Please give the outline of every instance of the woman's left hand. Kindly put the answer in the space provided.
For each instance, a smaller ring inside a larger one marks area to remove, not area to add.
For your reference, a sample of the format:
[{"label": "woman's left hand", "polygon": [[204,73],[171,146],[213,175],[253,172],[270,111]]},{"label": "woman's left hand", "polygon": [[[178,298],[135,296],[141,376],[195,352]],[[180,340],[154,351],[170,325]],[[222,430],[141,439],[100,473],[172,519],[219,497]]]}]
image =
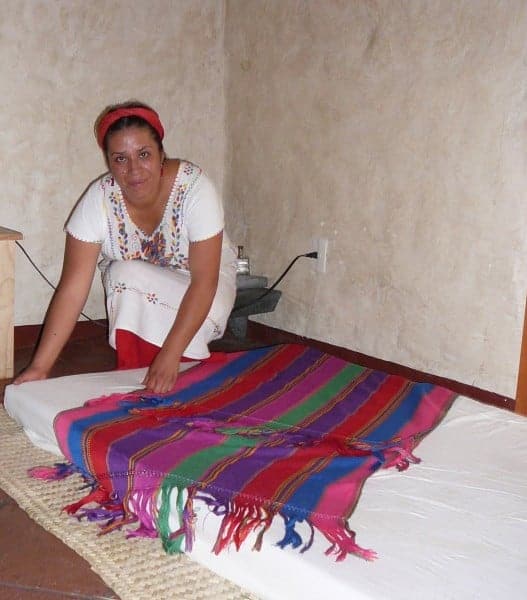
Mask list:
[{"label": "woman's left hand", "polygon": [[180,363],[179,359],[175,359],[175,357],[162,349],[153,361],[149,368],[147,373],[142,383],[147,391],[158,393],[168,393],[174,386],[178,376]]}]

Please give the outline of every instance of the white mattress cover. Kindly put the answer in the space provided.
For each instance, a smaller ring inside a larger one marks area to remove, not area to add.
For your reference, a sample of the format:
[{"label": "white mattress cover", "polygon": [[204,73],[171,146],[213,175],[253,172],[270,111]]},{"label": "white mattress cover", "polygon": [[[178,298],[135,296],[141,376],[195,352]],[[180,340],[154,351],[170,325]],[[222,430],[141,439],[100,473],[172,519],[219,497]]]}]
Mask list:
[{"label": "white mattress cover", "polygon": [[[240,552],[231,549],[217,556],[211,553],[220,519],[195,503],[198,514],[195,546],[191,555],[196,561],[254,593],[264,600],[318,600],[325,597],[376,600],[447,599],[524,599],[527,595],[527,418],[462,397],[457,399],[442,424],[419,445],[417,452],[423,462],[402,473],[392,470],[378,472],[367,481],[357,508],[349,523],[357,533],[357,543],[378,552],[380,558],[370,563],[351,556],[340,564],[323,554],[329,543],[317,532],[313,548],[301,555],[297,550],[277,548],[274,544],[283,536],[282,519],[276,519],[266,536],[261,552],[252,552],[250,538]],[[78,375],[6,387],[5,406],[9,414],[22,425],[33,443],[60,455],[53,432],[53,419],[59,411],[81,404],[89,398],[139,388],[145,369]]]}]

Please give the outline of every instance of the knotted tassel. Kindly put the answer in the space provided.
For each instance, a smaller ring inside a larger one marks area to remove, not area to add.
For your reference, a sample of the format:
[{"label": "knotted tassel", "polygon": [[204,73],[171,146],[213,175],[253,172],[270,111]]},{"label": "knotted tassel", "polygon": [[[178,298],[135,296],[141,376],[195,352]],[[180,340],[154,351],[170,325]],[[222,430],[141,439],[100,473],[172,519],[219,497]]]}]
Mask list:
[{"label": "knotted tassel", "polygon": [[217,516],[222,516],[226,514],[228,507],[224,501],[207,495],[201,494],[196,494],[195,499],[203,501],[208,507],[211,512]]},{"label": "knotted tassel", "polygon": [[66,506],[62,509],[71,515],[75,514],[78,510],[90,502],[94,502],[100,505],[110,501],[111,500],[110,496],[108,492],[102,488],[97,488],[91,492],[77,502]]},{"label": "knotted tassel", "polygon": [[[185,513],[184,500],[183,494],[185,490],[185,486],[175,485],[167,486],[163,485],[161,489],[161,499],[157,522],[157,526],[165,551],[170,554],[181,553],[183,541],[185,541],[186,545],[192,546],[192,518],[194,514],[189,512]],[[178,530],[170,532],[169,519],[171,512],[171,492],[177,491],[176,508],[180,525]]]},{"label": "knotted tassel", "polygon": [[141,524],[136,530],[128,532],[126,536],[127,539],[139,537],[148,538],[156,538],[160,536],[155,529],[153,530],[148,528]]},{"label": "knotted tassel", "polygon": [[354,440],[348,445],[354,452],[358,451],[367,454],[371,454],[378,459],[383,468],[389,468],[394,466],[400,471],[406,470],[410,464],[417,464],[421,462],[421,459],[417,457],[412,453],[410,448],[415,444],[415,440],[412,436],[404,439],[397,438],[384,442],[370,442],[366,440]]},{"label": "knotted tassel", "polygon": [[28,469],[27,474],[33,478],[48,481],[56,481],[64,479],[73,474],[79,472],[76,466],[70,463],[55,463],[53,467],[45,466],[38,466]]},{"label": "knotted tassel", "polygon": [[336,555],[336,561],[340,562],[344,560],[348,554],[353,554],[366,560],[371,561],[377,558],[376,552],[372,550],[360,547],[355,541],[355,532],[350,530],[346,522],[344,524],[334,523],[324,523],[320,520],[313,523],[324,535],[331,543],[331,545],[325,552],[326,555]]},{"label": "knotted tassel", "polygon": [[123,515],[119,518],[111,518],[106,525],[102,526],[100,531],[98,535],[104,535],[113,531],[120,529],[126,525],[134,523],[138,520],[136,517],[132,515],[127,516],[121,513]]},{"label": "knotted tassel", "polygon": [[396,453],[395,457],[391,459],[387,459],[384,465],[383,464],[384,468],[388,468],[392,466],[396,467],[398,471],[403,471],[407,469],[410,464],[417,464],[421,462],[421,459],[417,457],[410,451],[401,446],[391,449]]},{"label": "knotted tassel", "polygon": [[257,551],[261,550],[263,539],[263,537],[270,527],[274,518],[275,514],[276,513],[268,511],[266,515],[262,521],[262,527],[256,538],[255,542],[252,549]]},{"label": "knotted tassel", "polygon": [[[193,498],[195,494],[195,488],[188,488],[188,496],[185,505],[180,514],[181,524],[181,528],[169,535],[169,541],[180,536],[180,540],[185,540],[185,551],[190,552],[192,551],[194,539],[194,528],[196,519],[196,515],[193,509]],[[178,550],[181,551],[180,544]]]},{"label": "knotted tassel", "polygon": [[234,533],[242,521],[243,515],[243,508],[231,502],[222,520],[215,544],[214,543],[213,552],[217,555],[230,544],[233,540]]},{"label": "knotted tassel", "polygon": [[234,534],[234,539],[233,539],[236,549],[239,550],[249,534],[265,523],[266,517],[265,512],[259,507],[255,505],[247,506],[247,511],[245,516],[242,520]]},{"label": "knotted tassel", "polygon": [[285,528],[286,530],[284,538],[277,543],[276,545],[282,549],[290,545],[294,548],[299,547],[302,543],[302,538],[295,529],[296,523],[301,521],[295,517],[288,516],[282,515],[285,522]]},{"label": "knotted tassel", "polygon": [[136,515],[140,523],[138,530],[132,537],[157,537],[156,521],[158,517],[158,513],[156,503],[156,495],[153,490],[147,490],[129,493],[123,504],[126,506],[128,513]]}]

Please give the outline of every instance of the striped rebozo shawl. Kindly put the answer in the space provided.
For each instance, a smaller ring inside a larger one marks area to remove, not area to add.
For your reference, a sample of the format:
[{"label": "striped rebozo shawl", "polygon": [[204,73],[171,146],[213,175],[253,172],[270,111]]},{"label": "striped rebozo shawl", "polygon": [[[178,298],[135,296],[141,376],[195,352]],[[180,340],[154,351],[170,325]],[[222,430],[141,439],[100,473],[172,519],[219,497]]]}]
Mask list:
[{"label": "striped rebozo shawl", "polygon": [[[358,366],[310,347],[289,344],[241,352],[214,355],[210,360],[181,374],[172,393],[159,397],[139,392],[105,397],[88,402],[85,406],[58,414],[54,425],[64,456],[93,484],[91,493],[66,509],[71,513],[103,521],[105,530],[133,523],[129,535],[159,536],[168,553],[192,548],[195,503],[204,503],[222,518],[213,552],[219,552],[230,543],[238,548],[252,532],[256,550],[261,546],[262,538],[275,516],[284,519],[284,537],[278,545],[309,548],[314,535],[324,535],[329,542],[328,552],[341,561],[349,552],[370,560],[376,553],[359,547],[348,523],[366,479],[379,468],[395,467],[401,471],[418,460],[412,453],[417,443],[439,423],[455,397],[449,390]],[[301,521],[310,525],[311,539],[302,539],[295,527]],[[174,514],[180,519],[174,528]]]}]

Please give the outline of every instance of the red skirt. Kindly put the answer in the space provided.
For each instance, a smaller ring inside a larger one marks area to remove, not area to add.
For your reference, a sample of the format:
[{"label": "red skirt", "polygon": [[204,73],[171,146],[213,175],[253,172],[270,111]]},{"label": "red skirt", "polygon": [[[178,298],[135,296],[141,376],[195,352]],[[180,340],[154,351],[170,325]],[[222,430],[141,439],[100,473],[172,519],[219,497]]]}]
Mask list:
[{"label": "red skirt", "polygon": [[[161,349],[159,346],[152,344],[133,333],[123,329],[116,329],[116,338],[117,369],[133,369],[147,367],[151,364]],[[195,360],[181,356],[181,362],[185,362]]]}]

